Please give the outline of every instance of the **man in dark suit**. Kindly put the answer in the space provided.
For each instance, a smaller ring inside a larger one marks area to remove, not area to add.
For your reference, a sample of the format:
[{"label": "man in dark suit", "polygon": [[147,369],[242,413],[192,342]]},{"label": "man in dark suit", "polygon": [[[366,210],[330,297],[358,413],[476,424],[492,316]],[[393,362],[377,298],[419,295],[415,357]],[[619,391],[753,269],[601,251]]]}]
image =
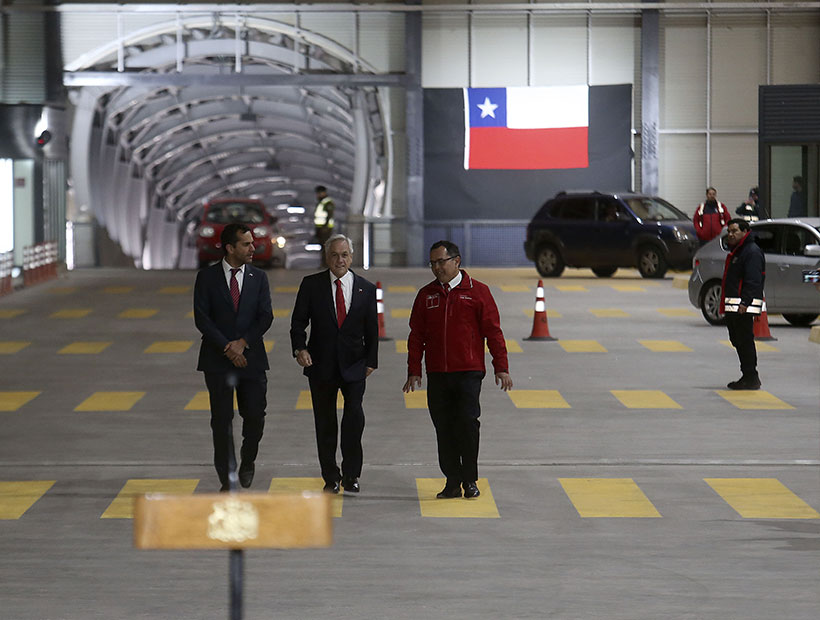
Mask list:
[{"label": "man in dark suit", "polygon": [[225,253],[223,260],[198,272],[194,290],[194,321],[202,336],[197,369],[203,372],[209,393],[214,450],[214,463],[223,491],[231,489],[229,478],[238,475],[229,469],[229,453],[231,449],[234,390],[242,423],[241,464],[238,471],[239,483],[245,488],[250,487],[254,474],[258,445],[263,433],[266,399],[268,361],[263,339],[273,320],[269,286],[266,273],[250,265],[254,253],[253,238],[249,227],[239,224],[227,224],[221,234],[221,243]]},{"label": "man in dark suit", "polygon": [[[353,251],[352,242],[343,235],[337,234],[326,240],[324,249],[328,269],[302,279],[292,314],[290,334],[294,356],[308,378],[313,406],[319,458],[325,492],[338,493],[340,480],[345,491],[358,492],[363,459],[361,440],[365,422],[362,401],[365,390],[365,380],[378,366],[378,322],[375,289],[373,284],[350,271]],[[335,463],[338,431],[336,404],[339,389],[345,398],[341,427],[342,468]],[[305,335],[310,324],[310,341]]]}]

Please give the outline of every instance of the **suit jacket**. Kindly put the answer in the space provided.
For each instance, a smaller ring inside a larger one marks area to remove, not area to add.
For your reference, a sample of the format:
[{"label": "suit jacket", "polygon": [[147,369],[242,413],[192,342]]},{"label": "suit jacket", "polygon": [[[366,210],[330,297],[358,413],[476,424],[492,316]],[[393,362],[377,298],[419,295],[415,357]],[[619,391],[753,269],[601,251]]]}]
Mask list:
[{"label": "suit jacket", "polygon": [[[292,313],[290,334],[293,351],[307,348],[311,356],[313,365],[304,369],[304,375],[315,379],[332,380],[341,377],[344,382],[362,381],[365,377],[367,367],[376,368],[378,363],[378,320],[375,287],[372,283],[354,273],[351,304],[341,328],[337,324],[335,300],[332,294],[329,269],[303,278]],[[305,335],[309,323],[310,339]]]},{"label": "suit jacket", "polygon": [[[194,315],[196,327],[202,334],[197,370],[209,372],[224,372],[237,371],[247,374],[263,373],[269,366],[262,337],[272,324],[273,318],[268,280],[265,271],[246,264],[238,311],[234,310],[221,261],[198,272],[194,289]],[[245,354],[248,364],[244,369],[237,369],[223,353],[227,342],[244,338],[248,345]]]}]

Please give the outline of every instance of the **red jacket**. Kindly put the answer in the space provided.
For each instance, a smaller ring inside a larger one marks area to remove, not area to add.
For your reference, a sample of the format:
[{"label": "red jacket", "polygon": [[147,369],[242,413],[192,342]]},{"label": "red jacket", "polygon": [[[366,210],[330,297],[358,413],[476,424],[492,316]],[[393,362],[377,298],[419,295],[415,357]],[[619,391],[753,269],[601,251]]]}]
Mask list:
[{"label": "red jacket", "polygon": [[492,357],[495,373],[508,371],[508,364],[506,346],[500,324],[499,312],[489,289],[486,285],[471,278],[465,271],[461,269],[462,279],[458,286],[447,293],[437,279],[423,287],[416,296],[410,318],[410,334],[408,340],[408,376],[422,376],[421,361],[424,356],[427,372],[485,371],[485,338]]},{"label": "red jacket", "polygon": [[701,203],[696,210],[693,219],[696,234],[700,240],[706,242],[718,236],[731,218],[727,208],[722,202],[717,201],[717,211],[710,213],[704,213],[705,207],[705,203]]}]

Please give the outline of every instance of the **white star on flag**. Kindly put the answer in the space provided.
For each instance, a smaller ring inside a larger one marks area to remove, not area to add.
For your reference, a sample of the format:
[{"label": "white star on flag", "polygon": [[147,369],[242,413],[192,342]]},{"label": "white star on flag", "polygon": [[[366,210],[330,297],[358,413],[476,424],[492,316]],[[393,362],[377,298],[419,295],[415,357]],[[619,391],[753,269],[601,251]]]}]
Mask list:
[{"label": "white star on flag", "polygon": [[498,105],[490,102],[489,97],[485,97],[483,104],[477,104],[477,106],[481,111],[481,118],[484,118],[488,116],[495,118],[494,110],[498,108]]}]

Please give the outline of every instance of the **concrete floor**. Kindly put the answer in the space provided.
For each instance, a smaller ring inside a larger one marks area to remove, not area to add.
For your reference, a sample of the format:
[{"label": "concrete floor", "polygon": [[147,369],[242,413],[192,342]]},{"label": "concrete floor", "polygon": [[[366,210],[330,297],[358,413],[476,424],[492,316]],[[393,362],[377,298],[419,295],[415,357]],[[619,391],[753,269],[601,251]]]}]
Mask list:
[{"label": "concrete floor", "polygon": [[[453,515],[481,508],[496,518],[422,516],[416,478],[438,478],[433,429],[426,410],[406,408],[401,389],[406,373],[406,355],[396,352],[406,334],[413,289],[432,279],[428,269],[372,270],[366,276],[385,285],[387,342],[382,343],[379,369],[368,382],[362,494],[344,497],[332,549],[246,553],[246,619],[316,619],[553,618],[562,620],[609,619],[817,620],[820,608],[820,346],[808,341],[809,330],[789,326],[779,317],[770,317],[773,350],[759,351],[764,393],[740,408],[717,393],[739,375],[735,352],[724,344],[726,329],[708,326],[671,278],[650,282],[625,269],[612,279],[597,279],[581,269],[545,283],[550,332],[559,342],[528,342],[537,276],[532,269],[467,270],[490,285],[501,309],[503,332],[523,350],[509,355],[516,390],[557,390],[565,408],[536,408],[543,396],[521,409],[488,378],[484,383],[480,472],[490,490],[477,501],[445,500]],[[58,280],[0,298],[0,406],[0,467],[0,510],[12,495],[3,481],[55,481],[21,516],[0,518],[0,619],[5,620],[170,618],[200,620],[227,617],[227,552],[135,551],[130,518],[101,518],[128,479],[193,479],[197,493],[215,491],[207,411],[186,409],[205,385],[195,369],[198,335],[189,316],[194,272],[76,271]],[[269,271],[277,317],[270,332],[269,409],[253,490],[266,492],[272,479],[318,476],[311,412],[296,408],[298,393],[308,387],[289,351],[287,315],[303,272]],[[128,410],[76,411],[78,406],[99,391],[145,392]],[[628,408],[612,391],[628,401],[634,390],[658,390],[647,408]],[[98,354],[57,353],[74,342],[111,342]],[[183,353],[145,353],[154,342],[192,342]],[[607,352],[570,352],[561,347],[575,340],[594,340]],[[689,351],[652,352],[640,340],[676,341]],[[741,493],[733,498],[715,491],[725,479],[740,479]],[[7,392],[40,392],[17,408]],[[611,479],[622,479],[632,493],[622,504]],[[148,318],[119,318],[127,309],[156,309]],[[91,311],[74,319],[51,317],[64,310]],[[598,482],[591,493],[573,495],[572,488]],[[599,507],[602,516],[586,516],[585,501]],[[624,517],[634,509],[656,515]]]}]

